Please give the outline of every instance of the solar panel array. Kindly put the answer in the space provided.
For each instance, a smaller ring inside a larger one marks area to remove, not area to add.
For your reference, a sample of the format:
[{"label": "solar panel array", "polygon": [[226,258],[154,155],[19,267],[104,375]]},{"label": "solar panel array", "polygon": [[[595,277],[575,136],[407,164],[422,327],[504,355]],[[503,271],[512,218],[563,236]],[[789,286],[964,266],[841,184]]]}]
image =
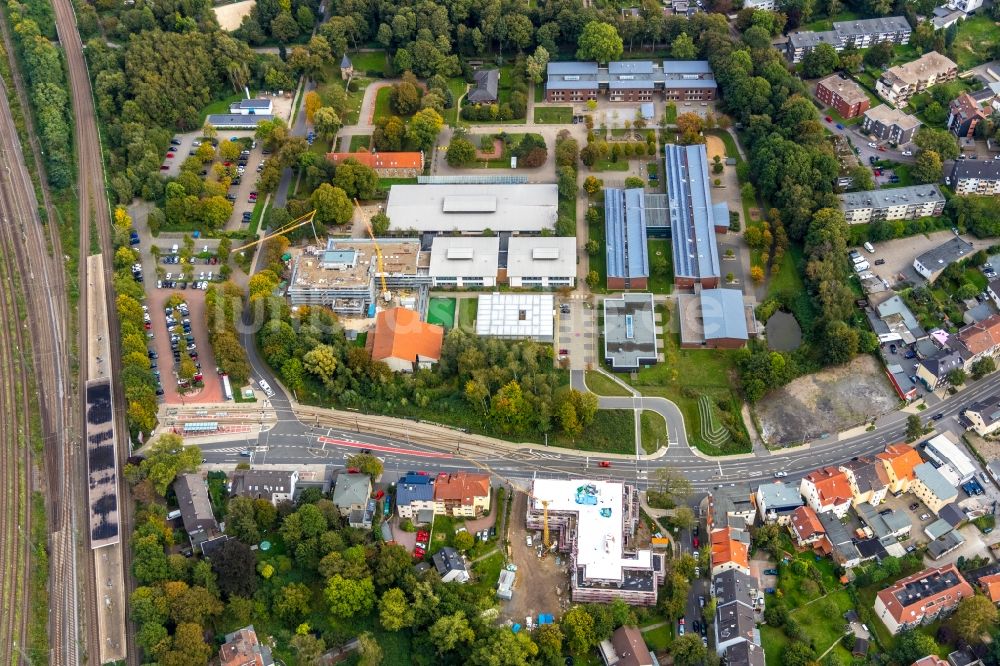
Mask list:
[{"label": "solar panel array", "polygon": [[118,484],[112,398],[110,381],[106,379],[88,383],[86,391],[88,490],[90,518],[91,548],[97,548],[116,543],[120,540],[118,508]]},{"label": "solar panel array", "polygon": [[493,184],[525,184],[529,182],[528,177],[523,175],[455,175],[453,176],[418,176],[417,179],[418,184],[476,184],[480,185]]}]

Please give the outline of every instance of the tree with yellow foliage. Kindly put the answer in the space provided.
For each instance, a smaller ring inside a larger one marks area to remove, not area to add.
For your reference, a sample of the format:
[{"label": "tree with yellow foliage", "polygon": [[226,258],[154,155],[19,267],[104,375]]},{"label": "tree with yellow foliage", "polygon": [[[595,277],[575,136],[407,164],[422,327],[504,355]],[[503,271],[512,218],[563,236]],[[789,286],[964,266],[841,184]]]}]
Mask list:
[{"label": "tree with yellow foliage", "polygon": [[127,211],[123,206],[116,206],[114,213],[114,226],[117,231],[125,233],[131,229],[132,225],[132,220]]},{"label": "tree with yellow foliage", "polygon": [[315,112],[323,106],[322,101],[318,93],[314,90],[306,93],[304,100],[304,108],[307,122],[312,123]]}]

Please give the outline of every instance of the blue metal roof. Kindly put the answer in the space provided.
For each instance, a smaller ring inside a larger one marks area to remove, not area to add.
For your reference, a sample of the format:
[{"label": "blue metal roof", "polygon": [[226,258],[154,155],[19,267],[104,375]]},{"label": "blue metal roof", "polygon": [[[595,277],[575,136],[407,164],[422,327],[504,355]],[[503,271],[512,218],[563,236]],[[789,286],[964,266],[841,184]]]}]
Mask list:
[{"label": "blue metal roof", "polygon": [[668,143],[665,147],[665,168],[672,237],[672,249],[675,276],[699,279],[712,276],[719,277],[721,273],[718,250],[714,228],[714,207],[710,195],[707,153],[704,145],[681,146]]},{"label": "blue metal roof", "polygon": [[605,190],[605,210],[607,273],[608,277],[649,277],[649,267],[646,240],[646,229],[644,205],[644,191],[640,188],[628,189],[610,188]]},{"label": "blue metal roof", "polygon": [[678,60],[667,60],[662,63],[663,72],[667,74],[711,74],[712,70],[707,60],[688,61]]},{"label": "blue metal roof", "polygon": [[717,82],[713,79],[673,79],[667,78],[663,83],[664,89],[717,89]]},{"label": "blue metal roof", "polygon": [[609,90],[628,90],[643,89],[654,90],[654,82],[651,80],[627,80],[623,81],[609,81]]},{"label": "blue metal roof", "polygon": [[652,74],[655,64],[651,61],[615,61],[609,63],[608,70],[610,74]]},{"label": "blue metal roof", "polygon": [[396,506],[405,506],[415,501],[428,501],[433,500],[434,490],[433,485],[427,484],[410,484],[401,482],[397,485],[396,500]]},{"label": "blue metal roof", "polygon": [[549,62],[547,66],[547,73],[549,76],[558,75],[596,75],[598,68],[598,64],[594,62],[563,61],[561,62]]},{"label": "blue metal roof", "polygon": [[748,332],[742,292],[736,289],[713,288],[701,290],[701,302],[704,336],[706,340],[721,339],[731,339],[748,340]]}]

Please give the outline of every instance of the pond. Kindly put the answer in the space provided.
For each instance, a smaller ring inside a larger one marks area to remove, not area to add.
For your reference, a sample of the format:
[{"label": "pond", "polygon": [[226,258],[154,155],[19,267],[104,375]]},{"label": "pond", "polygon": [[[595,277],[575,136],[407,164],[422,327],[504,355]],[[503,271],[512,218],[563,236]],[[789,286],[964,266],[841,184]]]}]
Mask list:
[{"label": "pond", "polygon": [[771,350],[780,351],[791,351],[797,349],[802,343],[802,331],[795,317],[790,313],[778,309],[768,320],[765,325],[765,329],[768,346]]}]

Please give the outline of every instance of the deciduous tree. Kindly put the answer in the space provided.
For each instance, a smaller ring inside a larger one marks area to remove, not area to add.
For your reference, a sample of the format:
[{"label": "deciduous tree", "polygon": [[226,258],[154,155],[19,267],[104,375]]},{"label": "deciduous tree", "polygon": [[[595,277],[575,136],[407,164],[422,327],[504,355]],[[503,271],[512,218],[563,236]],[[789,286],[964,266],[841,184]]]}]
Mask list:
[{"label": "deciduous tree", "polygon": [[578,40],[578,48],[576,56],[578,60],[595,60],[601,63],[606,63],[619,58],[623,51],[623,42],[616,29],[613,25],[597,21],[591,21],[584,28]]}]

